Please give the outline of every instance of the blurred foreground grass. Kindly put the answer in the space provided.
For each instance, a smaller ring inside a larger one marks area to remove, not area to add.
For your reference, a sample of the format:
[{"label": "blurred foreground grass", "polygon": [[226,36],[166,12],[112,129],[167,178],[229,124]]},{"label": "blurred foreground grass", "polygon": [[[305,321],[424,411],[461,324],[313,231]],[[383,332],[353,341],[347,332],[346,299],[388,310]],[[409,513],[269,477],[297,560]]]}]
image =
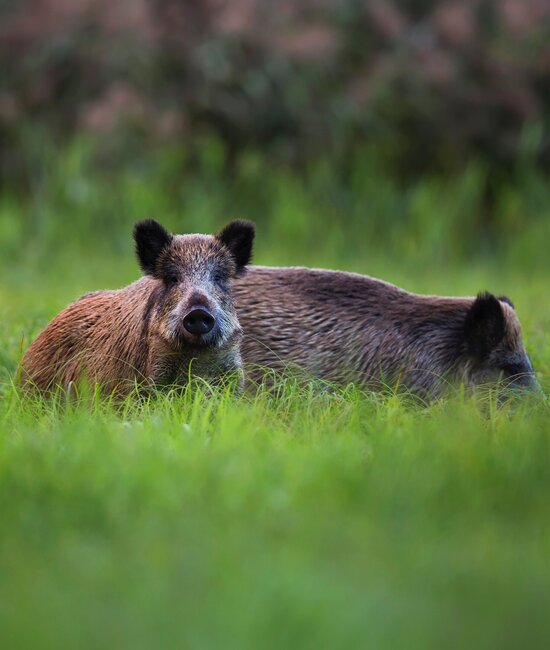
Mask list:
[{"label": "blurred foreground grass", "polygon": [[199,392],[181,399],[167,397],[117,413],[106,405],[61,413],[47,408],[21,409],[13,395],[7,401],[9,412],[3,416],[0,452],[0,625],[4,648],[96,647],[162,648],[333,648],[546,647],[550,632],[547,614],[550,597],[550,491],[548,409],[535,403],[486,416],[486,405],[457,399],[422,410],[390,396],[374,397],[351,390],[338,394],[299,390],[288,384],[276,398],[266,394],[234,401],[226,396],[205,399]]},{"label": "blurred foreground grass", "polygon": [[4,192],[0,207],[0,367],[0,643],[7,648],[350,648],[485,648],[548,647],[550,640],[550,433],[548,405],[533,401],[497,410],[489,397],[454,399],[422,409],[399,396],[364,394],[352,387],[334,392],[284,383],[277,394],[204,396],[200,390],[178,397],[163,394],[143,404],[131,400],[120,409],[103,402],[73,409],[22,402],[10,383],[23,347],[58,310],[84,291],[124,285],[137,277],[130,234],[133,220],[152,215],[177,231],[212,231],[231,218],[242,215],[258,222],[257,263],[325,265],[377,275],[414,291],[470,295],[484,288],[512,297],[524,326],[526,342],[547,393],[550,363],[547,241],[550,234],[550,186],[534,172],[519,174],[517,185],[499,188],[496,213],[483,214],[486,172],[473,164],[459,179],[426,179],[406,188],[384,177],[368,157],[354,162],[344,180],[322,163],[303,176],[265,168],[259,158],[244,158],[235,178],[223,178],[223,152],[210,143],[195,173],[174,181],[177,152],[133,163],[125,174],[101,167],[82,143],[52,159],[24,200]]}]

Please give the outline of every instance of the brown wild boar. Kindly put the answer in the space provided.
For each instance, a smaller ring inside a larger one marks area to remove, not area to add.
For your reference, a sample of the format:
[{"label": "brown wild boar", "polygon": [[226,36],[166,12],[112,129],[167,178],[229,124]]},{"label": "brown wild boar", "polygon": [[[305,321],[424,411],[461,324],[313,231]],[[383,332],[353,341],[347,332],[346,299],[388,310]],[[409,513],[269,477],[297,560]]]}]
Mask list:
[{"label": "brown wild boar", "polygon": [[508,299],[483,293],[476,298],[457,298],[412,294],[388,283],[370,277],[352,273],[302,268],[274,268],[251,266],[244,277],[234,284],[234,297],[244,334],[242,350],[245,374],[254,380],[261,380],[265,369],[279,371],[294,367],[304,369],[309,375],[339,383],[357,380],[366,387],[400,386],[424,398],[438,397],[449,384],[462,382],[467,385],[491,384],[501,380],[510,385],[521,387],[539,387],[522,339],[520,325],[513,306]]},{"label": "brown wild boar", "polygon": [[135,384],[156,385],[185,385],[190,375],[213,380],[241,369],[240,343],[241,330],[232,298],[232,280],[243,272],[251,257],[254,234],[254,225],[246,221],[233,221],[217,235],[171,235],[157,221],[147,220],[136,224],[134,231],[137,257],[146,276],[124,288],[87,294],[69,306],[51,321],[30,347],[21,362],[21,382],[46,392],[59,388],[67,390],[71,383],[83,378],[92,383],[98,383],[104,393],[126,394]]}]

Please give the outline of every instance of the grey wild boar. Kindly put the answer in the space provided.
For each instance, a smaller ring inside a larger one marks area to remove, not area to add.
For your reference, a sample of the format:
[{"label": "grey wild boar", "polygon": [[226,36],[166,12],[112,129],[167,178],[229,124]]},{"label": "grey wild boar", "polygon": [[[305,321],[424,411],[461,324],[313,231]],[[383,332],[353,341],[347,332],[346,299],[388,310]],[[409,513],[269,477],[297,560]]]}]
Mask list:
[{"label": "grey wild boar", "polygon": [[381,280],[353,273],[302,268],[273,268],[254,266],[234,285],[234,296],[244,335],[242,350],[245,370],[255,382],[261,380],[266,370],[282,371],[288,368],[301,368],[310,375],[333,382],[359,381],[364,387],[400,386],[424,398],[438,397],[449,384],[463,383],[470,386],[489,385],[500,382],[516,387],[538,388],[537,380],[523,343],[520,325],[514,308],[508,298],[482,293],[475,297],[445,297],[413,294]]},{"label": "grey wild boar", "polygon": [[232,298],[233,279],[243,273],[251,257],[254,234],[254,225],[246,221],[233,221],[217,235],[172,235],[154,220],[147,220],[135,224],[134,233],[137,257],[145,276],[120,290],[94,292],[83,296],[54,318],[32,344],[22,360],[19,381],[43,392],[67,388],[84,378],[90,383],[100,385],[102,392],[124,395],[135,385],[183,385],[191,375],[214,381],[230,373],[241,373],[240,341],[241,330]]}]

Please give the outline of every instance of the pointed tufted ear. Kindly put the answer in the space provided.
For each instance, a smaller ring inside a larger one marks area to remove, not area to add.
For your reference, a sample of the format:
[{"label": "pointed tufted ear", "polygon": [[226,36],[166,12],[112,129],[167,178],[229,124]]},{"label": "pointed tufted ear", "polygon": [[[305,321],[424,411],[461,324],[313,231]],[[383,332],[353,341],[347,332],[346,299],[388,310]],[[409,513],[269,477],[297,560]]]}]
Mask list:
[{"label": "pointed tufted ear", "polygon": [[252,222],[245,220],[236,220],[228,224],[221,232],[217,234],[217,238],[227,247],[235,259],[237,266],[237,274],[241,273],[250,261],[252,256],[252,251],[255,234],[255,227]]},{"label": "pointed tufted ear", "polygon": [[465,323],[465,333],[467,346],[470,353],[478,359],[483,359],[501,342],[505,334],[505,316],[500,302],[494,295],[485,292],[479,294],[472,304],[466,316]]},{"label": "pointed tufted ear", "polygon": [[504,295],[499,295],[501,296],[497,296],[498,300],[505,303],[514,309],[515,309],[515,307],[512,301],[508,297]]},{"label": "pointed tufted ear", "polygon": [[136,254],[140,265],[145,274],[154,275],[158,258],[162,251],[171,243],[173,236],[160,224],[156,220],[148,219],[138,222],[134,227],[133,235],[136,246]]}]

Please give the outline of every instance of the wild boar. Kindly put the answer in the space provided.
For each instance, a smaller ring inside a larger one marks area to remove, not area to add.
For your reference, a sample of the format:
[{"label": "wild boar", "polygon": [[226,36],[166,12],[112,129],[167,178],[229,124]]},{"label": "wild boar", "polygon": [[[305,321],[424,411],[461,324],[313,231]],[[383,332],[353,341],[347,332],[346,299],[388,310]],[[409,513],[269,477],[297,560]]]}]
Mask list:
[{"label": "wild boar", "polygon": [[248,221],[233,221],[217,235],[172,235],[153,219],[136,223],[134,234],[137,257],[145,276],[125,288],[109,291],[99,291],[85,295],[69,306],[51,321],[32,344],[22,360],[20,377],[23,384],[47,393],[58,388],[66,390],[80,380],[99,385],[103,393],[127,394],[135,385],[183,385],[191,375],[216,381],[229,373],[241,373],[240,341],[241,330],[232,298],[233,279],[242,274],[251,258],[255,227]]},{"label": "wild boar", "polygon": [[477,297],[442,297],[410,293],[384,281],[353,273],[303,268],[273,268],[252,266],[246,275],[234,284],[234,297],[244,334],[242,353],[246,373],[255,381],[262,380],[265,369],[279,371],[299,367],[315,377],[334,382],[357,381],[369,389],[398,385],[424,398],[438,397],[449,384],[461,382],[471,386],[502,381],[508,385],[537,388],[537,380],[523,343],[520,325],[513,306],[507,298],[481,292]]}]

